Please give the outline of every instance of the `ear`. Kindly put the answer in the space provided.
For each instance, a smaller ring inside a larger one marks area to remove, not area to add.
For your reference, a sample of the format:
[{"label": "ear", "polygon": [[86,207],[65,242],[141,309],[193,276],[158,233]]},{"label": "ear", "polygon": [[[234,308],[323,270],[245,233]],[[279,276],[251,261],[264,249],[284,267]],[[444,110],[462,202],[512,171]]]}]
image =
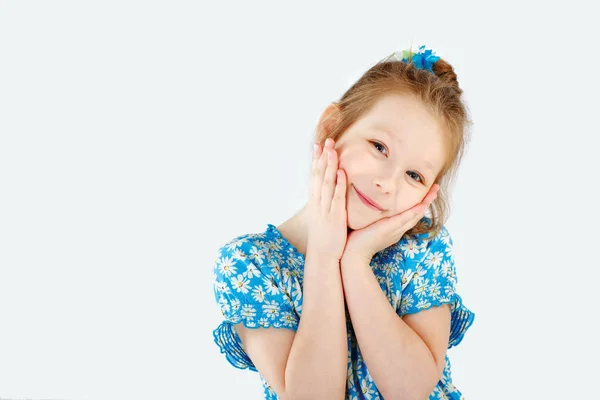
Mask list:
[{"label": "ear", "polygon": [[317,128],[316,137],[317,142],[323,144],[326,138],[328,138],[331,132],[339,121],[340,115],[340,111],[339,106],[335,103],[330,103],[327,107],[323,112],[319,120]]}]

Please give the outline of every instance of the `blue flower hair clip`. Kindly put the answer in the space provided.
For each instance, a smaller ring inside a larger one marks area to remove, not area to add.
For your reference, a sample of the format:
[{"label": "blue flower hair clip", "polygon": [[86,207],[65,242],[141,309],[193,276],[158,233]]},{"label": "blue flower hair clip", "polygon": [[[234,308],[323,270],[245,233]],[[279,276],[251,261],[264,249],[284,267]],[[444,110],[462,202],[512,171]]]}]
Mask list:
[{"label": "blue flower hair clip", "polygon": [[423,69],[428,71],[433,72],[432,67],[441,57],[434,55],[434,52],[430,49],[425,50],[425,45],[421,45],[416,53],[411,50],[411,49],[400,52],[396,52],[389,56],[383,61],[399,61],[407,63],[412,62],[417,69]]}]

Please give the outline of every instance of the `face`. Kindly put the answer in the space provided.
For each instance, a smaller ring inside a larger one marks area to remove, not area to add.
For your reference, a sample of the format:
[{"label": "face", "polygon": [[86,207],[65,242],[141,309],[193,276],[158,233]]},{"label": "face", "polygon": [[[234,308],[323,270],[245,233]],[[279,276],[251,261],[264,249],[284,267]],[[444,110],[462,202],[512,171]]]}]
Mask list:
[{"label": "face", "polygon": [[[443,126],[439,120],[434,117],[421,101],[409,95],[392,94],[381,98],[371,110],[350,126],[338,140],[335,146],[339,156],[340,168],[345,170],[348,184],[346,197],[349,229],[360,229],[380,219],[401,213],[421,202],[434,182],[445,161],[445,147]],[[376,203],[378,207],[368,206],[362,199],[361,194]]]}]

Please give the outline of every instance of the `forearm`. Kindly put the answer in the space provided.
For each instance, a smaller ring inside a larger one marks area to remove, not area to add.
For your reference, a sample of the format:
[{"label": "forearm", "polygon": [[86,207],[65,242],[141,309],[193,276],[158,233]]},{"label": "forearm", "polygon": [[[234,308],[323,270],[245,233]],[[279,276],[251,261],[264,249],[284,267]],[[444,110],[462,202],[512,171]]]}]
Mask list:
[{"label": "forearm", "polygon": [[339,261],[322,261],[308,252],[304,269],[303,300],[302,312],[298,328],[289,355],[285,372],[286,394],[292,399],[343,399],[345,394],[347,363],[347,337],[344,299]]},{"label": "forearm", "polygon": [[399,317],[389,303],[369,265],[365,260],[349,259],[342,259],[341,271],[346,303],[360,349],[372,378],[380,391],[386,399],[424,399],[430,394],[439,378],[438,368],[430,350],[420,337]]}]

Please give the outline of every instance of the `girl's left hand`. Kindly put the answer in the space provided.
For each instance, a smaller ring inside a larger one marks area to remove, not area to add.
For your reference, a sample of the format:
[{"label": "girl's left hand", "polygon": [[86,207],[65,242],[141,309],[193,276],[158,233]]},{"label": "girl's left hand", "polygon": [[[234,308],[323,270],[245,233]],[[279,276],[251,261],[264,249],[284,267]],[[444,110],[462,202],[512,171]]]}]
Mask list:
[{"label": "girl's left hand", "polygon": [[411,208],[406,210],[399,214],[384,218],[373,223],[361,229],[353,231],[349,233],[342,258],[360,258],[370,263],[373,255],[399,241],[403,235],[417,224],[424,215],[426,210],[437,196],[439,188],[439,184],[434,184],[421,202]]}]

